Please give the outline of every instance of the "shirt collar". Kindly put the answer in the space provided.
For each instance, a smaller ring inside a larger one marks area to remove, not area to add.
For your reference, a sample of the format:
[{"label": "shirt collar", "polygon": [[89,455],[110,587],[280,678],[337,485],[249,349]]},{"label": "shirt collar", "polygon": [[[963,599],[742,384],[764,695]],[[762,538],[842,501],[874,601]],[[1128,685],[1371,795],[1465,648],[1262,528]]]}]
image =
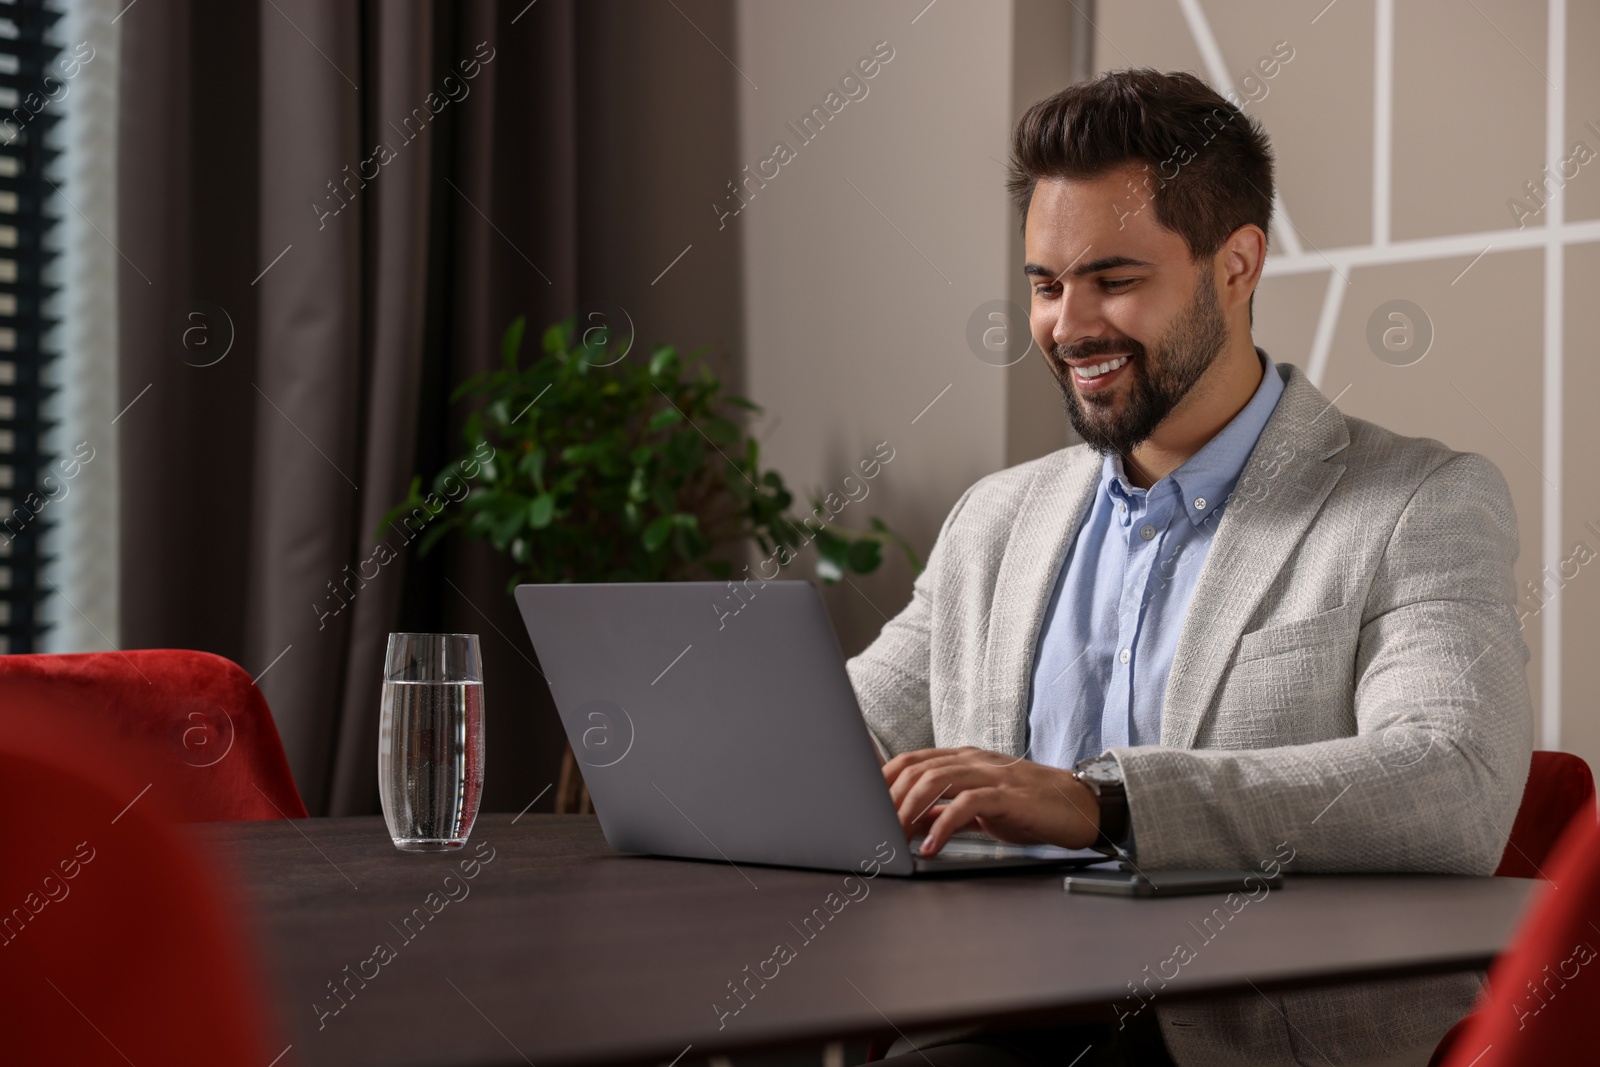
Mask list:
[{"label": "shirt collar", "polygon": [[[1194,455],[1167,477],[1176,485],[1183,510],[1193,524],[1199,526],[1227,498],[1284,390],[1284,383],[1274,363],[1263,349],[1255,347],[1264,372],[1258,387],[1243,409]],[[1112,451],[1102,462],[1101,490],[1117,497],[1126,497],[1131,487],[1126,481],[1120,456]]]}]

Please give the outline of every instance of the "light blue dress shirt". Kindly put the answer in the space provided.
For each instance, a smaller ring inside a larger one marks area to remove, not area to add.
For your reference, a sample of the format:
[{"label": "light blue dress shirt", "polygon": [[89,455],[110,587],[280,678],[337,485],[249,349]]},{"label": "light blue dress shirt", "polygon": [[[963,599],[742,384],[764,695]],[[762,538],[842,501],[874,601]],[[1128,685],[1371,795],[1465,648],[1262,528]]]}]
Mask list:
[{"label": "light blue dress shirt", "polygon": [[1029,712],[1027,759],[1064,769],[1113,747],[1159,744],[1168,676],[1190,600],[1227,499],[1285,387],[1273,361],[1257,347],[1264,370],[1262,381],[1244,408],[1188,461],[1145,491],[1128,483],[1119,455],[1107,455],[1092,506],[1057,573],[1035,654]]}]

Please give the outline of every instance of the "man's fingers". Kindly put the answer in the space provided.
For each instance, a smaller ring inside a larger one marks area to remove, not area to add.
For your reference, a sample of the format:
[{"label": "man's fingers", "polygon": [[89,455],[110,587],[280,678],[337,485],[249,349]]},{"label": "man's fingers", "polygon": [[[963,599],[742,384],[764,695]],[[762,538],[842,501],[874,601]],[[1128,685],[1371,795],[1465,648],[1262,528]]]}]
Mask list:
[{"label": "man's fingers", "polygon": [[920,775],[897,804],[897,815],[909,835],[914,827],[930,812],[952,784],[948,778],[942,776]]},{"label": "man's fingers", "polygon": [[925,834],[942,812],[941,806],[937,802],[923,814],[905,827],[906,836],[908,841],[921,834]]},{"label": "man's fingers", "polygon": [[988,764],[973,758],[973,754],[979,750],[927,750],[928,754],[926,758],[904,769],[890,785],[891,797],[898,808],[903,808],[906,796],[928,775],[948,777],[967,768],[988,769]]},{"label": "man's fingers", "polygon": [[942,798],[956,795],[964,790],[993,784],[993,779],[984,769],[958,760],[945,761],[931,761],[916,769],[914,780],[909,781],[896,807],[903,826],[909,828]]},{"label": "man's fingers", "polygon": [[887,781],[892,785],[905,770],[931,759],[951,754],[959,750],[951,749],[930,748],[916,750],[899,754],[883,764],[882,770]]},{"label": "man's fingers", "polygon": [[938,750],[917,750],[896,755],[882,764],[881,770],[886,781],[892,789],[897,781],[904,775],[905,771],[926,759],[928,754]]},{"label": "man's fingers", "polygon": [[928,829],[920,852],[924,857],[935,855],[948,841],[953,834],[967,828],[982,814],[992,814],[999,790],[991,787],[964,790],[940,809],[938,816]]}]

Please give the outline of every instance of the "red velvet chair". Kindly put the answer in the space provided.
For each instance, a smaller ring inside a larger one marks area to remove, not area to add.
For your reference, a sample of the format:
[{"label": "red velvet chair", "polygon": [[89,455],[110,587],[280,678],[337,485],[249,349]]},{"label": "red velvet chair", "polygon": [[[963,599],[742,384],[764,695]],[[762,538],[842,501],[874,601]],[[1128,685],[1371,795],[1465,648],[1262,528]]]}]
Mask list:
[{"label": "red velvet chair", "polygon": [[1431,1062],[1442,1067],[1507,1067],[1530,1064],[1580,1064],[1596,1062],[1593,1016],[1600,1005],[1600,935],[1591,919],[1600,915],[1600,827],[1591,810],[1580,811],[1571,821],[1549,859],[1541,864],[1550,882],[1536,902],[1509,949],[1490,969],[1489,987],[1476,1012],[1451,1031]]},{"label": "red velvet chair", "polygon": [[[1529,878],[1554,877],[1549,868],[1562,833],[1578,826],[1596,824],[1596,791],[1592,773],[1585,760],[1566,752],[1534,751],[1524,794],[1496,876]],[[1430,1060],[1429,1067],[1444,1067],[1467,1033],[1473,1030],[1490,1001],[1480,1002],[1476,1011],[1456,1024],[1441,1040]]]},{"label": "red velvet chair", "polygon": [[1587,811],[1592,819],[1596,813],[1596,790],[1592,772],[1584,759],[1570,753],[1550,751],[1534,751],[1524,794],[1501,863],[1495,872],[1497,876],[1531,878],[1542,877],[1540,870],[1563,831],[1580,810]]},{"label": "red velvet chair", "polygon": [[191,650],[132,650],[106,653],[0,656],[0,748],[8,736],[39,722],[60,728],[73,748],[93,749],[108,758],[145,767],[144,784],[162,795],[162,808],[181,821],[203,821],[302,818],[308,814],[295,786],[272,716],[263,696],[243,669],[223,657]]},{"label": "red velvet chair", "polygon": [[0,1061],[20,1064],[124,1067],[128,1063],[209,1067],[216,1064],[267,1065],[285,1048],[265,1010],[254,945],[248,942],[227,884],[188,836],[166,801],[155,789],[133,806],[127,801],[147,780],[148,766],[77,745],[60,723],[13,723],[0,736],[0,836],[6,850],[0,880]]}]

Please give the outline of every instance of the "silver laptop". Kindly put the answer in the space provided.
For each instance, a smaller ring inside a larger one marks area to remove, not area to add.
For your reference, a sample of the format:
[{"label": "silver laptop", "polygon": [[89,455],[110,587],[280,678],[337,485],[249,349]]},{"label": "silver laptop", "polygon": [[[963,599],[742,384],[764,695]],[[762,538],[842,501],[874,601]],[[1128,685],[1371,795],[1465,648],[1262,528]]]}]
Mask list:
[{"label": "silver laptop", "polygon": [[809,581],[787,580],[744,584],[716,582],[521,585],[514,593],[607,841],[619,851],[721,861],[903,875],[1104,863],[1098,851],[1004,844],[967,835],[949,841],[936,858],[917,857],[904,836],[821,597]]}]

